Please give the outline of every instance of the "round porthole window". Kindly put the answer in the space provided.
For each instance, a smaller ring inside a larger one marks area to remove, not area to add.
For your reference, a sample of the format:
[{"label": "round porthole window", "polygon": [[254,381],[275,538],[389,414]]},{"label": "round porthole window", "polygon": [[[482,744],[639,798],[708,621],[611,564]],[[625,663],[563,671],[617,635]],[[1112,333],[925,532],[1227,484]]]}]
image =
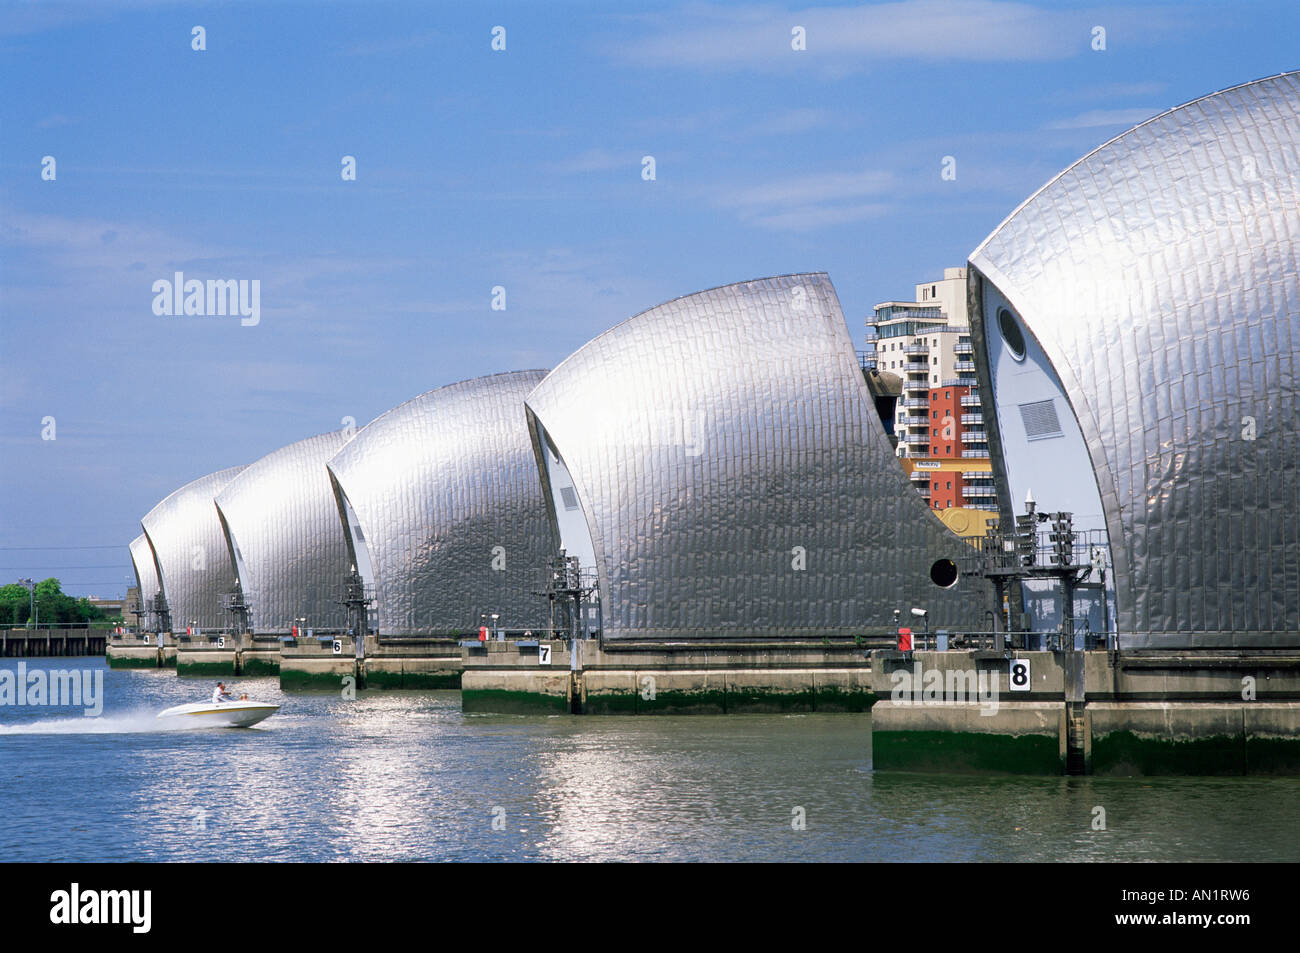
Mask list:
[{"label": "round porthole window", "polygon": [[941,588],[948,589],[957,584],[959,574],[957,565],[951,559],[938,559],[932,566],[930,572],[932,583]]},{"label": "round porthole window", "polygon": [[999,308],[998,321],[1002,337],[1013,357],[1017,361],[1024,361],[1026,347],[1023,333],[1016,319],[1007,308]]}]

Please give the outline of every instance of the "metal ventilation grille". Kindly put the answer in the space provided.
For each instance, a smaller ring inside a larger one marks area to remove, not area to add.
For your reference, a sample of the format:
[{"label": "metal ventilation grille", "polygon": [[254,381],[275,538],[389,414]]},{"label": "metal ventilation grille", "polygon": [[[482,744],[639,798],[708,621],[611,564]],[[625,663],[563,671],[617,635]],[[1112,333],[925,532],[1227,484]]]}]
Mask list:
[{"label": "metal ventilation grille", "polygon": [[1019,409],[1025,429],[1027,439],[1031,441],[1061,437],[1063,434],[1053,399],[1020,404]]},{"label": "metal ventilation grille", "polygon": [[560,491],[565,509],[570,511],[577,510],[579,506],[575,491],[572,487],[568,486],[560,487]]}]

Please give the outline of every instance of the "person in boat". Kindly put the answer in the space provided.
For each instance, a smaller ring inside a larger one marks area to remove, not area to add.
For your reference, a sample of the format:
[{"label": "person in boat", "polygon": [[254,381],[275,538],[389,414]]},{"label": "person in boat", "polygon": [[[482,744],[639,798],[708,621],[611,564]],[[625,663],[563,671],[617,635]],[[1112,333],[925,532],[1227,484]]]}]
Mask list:
[{"label": "person in boat", "polygon": [[227,692],[223,682],[219,682],[217,686],[214,690],[212,702],[215,706],[225,701],[234,700],[232,695]]}]

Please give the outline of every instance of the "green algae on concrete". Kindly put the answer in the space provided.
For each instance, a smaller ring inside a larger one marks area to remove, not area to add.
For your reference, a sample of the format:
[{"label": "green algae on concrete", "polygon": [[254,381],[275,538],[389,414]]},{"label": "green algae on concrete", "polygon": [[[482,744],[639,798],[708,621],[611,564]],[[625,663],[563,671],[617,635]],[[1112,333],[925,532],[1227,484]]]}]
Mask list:
[{"label": "green algae on concrete", "polygon": [[214,660],[197,662],[193,661],[177,662],[177,676],[220,676],[225,675],[232,676],[236,675],[234,657],[220,661]]},{"label": "green algae on concrete", "polygon": [[[350,673],[324,672],[310,672],[282,667],[279,673],[281,691],[327,691],[336,692],[343,690],[345,677],[356,677]],[[357,688],[363,687],[357,684]]]},{"label": "green algae on concrete", "polygon": [[365,688],[370,689],[409,690],[456,690],[461,688],[461,674],[459,670],[428,671],[419,671],[391,670],[386,668],[374,669],[367,667],[365,675]]},{"label": "green algae on concrete", "polygon": [[1092,736],[1092,773],[1128,776],[1153,775],[1240,775],[1246,773],[1245,737],[1239,734],[1219,734],[1195,739],[1177,740],[1140,735],[1131,731],[1121,730]]},{"label": "green algae on concrete", "polygon": [[280,671],[280,665],[278,657],[274,658],[268,658],[257,656],[245,656],[242,660],[240,675],[249,677],[277,675]]},{"label": "green algae on concrete", "polygon": [[106,657],[110,669],[125,669],[156,668],[160,667],[156,651],[149,655],[123,655],[111,652]]},{"label": "green algae on concrete", "polygon": [[834,712],[861,713],[870,711],[878,699],[874,692],[867,689],[846,690],[837,686],[817,687],[814,692],[815,711],[829,713]]},{"label": "green algae on concrete", "polygon": [[[656,689],[648,699],[645,693],[636,693],[634,714],[722,714],[728,712],[726,690],[702,689],[696,691],[669,689]],[[596,713],[591,707],[592,696],[588,694],[586,711]]]},{"label": "green algae on concrete", "polygon": [[1251,735],[1247,737],[1245,748],[1246,773],[1257,774],[1300,775],[1300,738],[1263,737]]},{"label": "green algae on concrete", "polygon": [[873,769],[953,773],[1060,774],[1061,768],[1058,739],[1055,735],[916,730],[876,731],[872,733]]},{"label": "green algae on concrete", "polygon": [[561,714],[569,712],[569,701],[565,695],[495,689],[462,689],[462,711],[473,713],[516,714]]}]

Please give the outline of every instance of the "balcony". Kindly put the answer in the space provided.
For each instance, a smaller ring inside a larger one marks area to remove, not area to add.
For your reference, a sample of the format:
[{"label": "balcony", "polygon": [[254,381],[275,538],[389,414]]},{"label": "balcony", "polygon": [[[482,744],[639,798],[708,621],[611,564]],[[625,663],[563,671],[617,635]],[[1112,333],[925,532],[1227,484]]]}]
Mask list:
[{"label": "balcony", "polygon": [[929,483],[931,473],[935,471],[916,469],[918,470],[913,470],[909,477],[909,479],[915,482],[917,481]]},{"label": "balcony", "polygon": [[973,354],[973,345],[969,342],[959,342],[953,347],[956,354]]},{"label": "balcony", "polygon": [[925,499],[929,500],[931,496],[931,491],[928,484],[926,486],[917,488],[918,493]]},{"label": "balcony", "polygon": [[928,445],[931,439],[931,435],[924,433],[918,434],[910,433],[902,435],[901,440],[909,444],[923,444]]},{"label": "balcony", "polygon": [[980,407],[980,400],[979,396],[975,394],[965,395],[961,397],[960,404],[963,407]]},{"label": "balcony", "polygon": [[961,424],[965,426],[970,425],[981,425],[984,423],[982,413],[969,413],[961,415],[960,420]]},{"label": "balcony", "polygon": [[968,498],[990,499],[996,496],[996,489],[992,486],[963,486],[962,491],[963,497]]},{"label": "balcony", "polygon": [[988,438],[986,431],[978,430],[968,430],[961,433],[961,439],[963,443],[987,443]]},{"label": "balcony", "polygon": [[914,344],[905,346],[904,350],[904,354],[911,356],[916,355],[920,355],[924,356],[929,354],[930,348],[928,344]]},{"label": "balcony", "polygon": [[964,458],[989,458],[990,454],[988,449],[963,449],[961,456]]},{"label": "balcony", "polygon": [[969,372],[973,373],[975,370],[975,365],[973,361],[957,361],[954,366],[954,368],[959,374],[963,372]]},{"label": "balcony", "polygon": [[900,403],[905,408],[929,408],[928,394],[925,398],[904,398]]}]

